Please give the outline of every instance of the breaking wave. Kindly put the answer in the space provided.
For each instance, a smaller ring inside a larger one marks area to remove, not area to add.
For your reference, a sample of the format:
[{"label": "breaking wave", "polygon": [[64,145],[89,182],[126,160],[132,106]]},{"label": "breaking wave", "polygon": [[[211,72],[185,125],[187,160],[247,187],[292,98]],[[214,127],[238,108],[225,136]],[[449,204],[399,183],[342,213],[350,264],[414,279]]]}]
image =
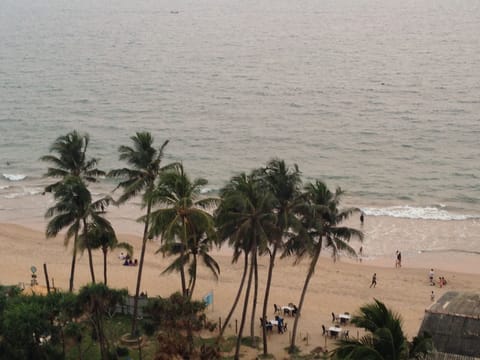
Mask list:
[{"label": "breaking wave", "polygon": [[396,206],[381,208],[363,208],[362,210],[366,215],[373,216],[387,216],[399,218],[417,219],[434,220],[465,220],[469,219],[480,218],[478,215],[455,214],[448,211],[443,206],[417,207],[405,205],[406,206]]},{"label": "breaking wave", "polygon": [[19,181],[23,180],[28,176],[21,174],[2,174],[2,176],[6,179],[10,181]]}]

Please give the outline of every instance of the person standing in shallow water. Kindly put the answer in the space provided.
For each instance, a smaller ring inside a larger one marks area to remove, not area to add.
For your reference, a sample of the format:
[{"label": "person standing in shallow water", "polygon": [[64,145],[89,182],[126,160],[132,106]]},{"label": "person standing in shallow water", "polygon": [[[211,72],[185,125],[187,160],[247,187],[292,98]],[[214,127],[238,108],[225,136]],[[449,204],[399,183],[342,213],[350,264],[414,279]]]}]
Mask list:
[{"label": "person standing in shallow water", "polygon": [[360,219],[361,225],[365,224],[364,223],[364,214],[365,213],[361,212]]},{"label": "person standing in shallow water", "polygon": [[376,273],[374,273],[372,277],[372,281],[370,287],[371,289],[373,285],[374,289],[375,288],[377,283],[376,277]]}]

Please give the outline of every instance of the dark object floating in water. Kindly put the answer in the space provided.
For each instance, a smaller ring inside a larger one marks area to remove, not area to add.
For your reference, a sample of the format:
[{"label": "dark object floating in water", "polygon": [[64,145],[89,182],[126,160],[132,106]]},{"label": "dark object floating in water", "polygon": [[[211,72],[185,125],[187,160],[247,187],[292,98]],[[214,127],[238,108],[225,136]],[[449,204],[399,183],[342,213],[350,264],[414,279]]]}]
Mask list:
[{"label": "dark object floating in water", "polygon": [[178,11],[170,11],[171,14],[177,14],[180,12]]}]

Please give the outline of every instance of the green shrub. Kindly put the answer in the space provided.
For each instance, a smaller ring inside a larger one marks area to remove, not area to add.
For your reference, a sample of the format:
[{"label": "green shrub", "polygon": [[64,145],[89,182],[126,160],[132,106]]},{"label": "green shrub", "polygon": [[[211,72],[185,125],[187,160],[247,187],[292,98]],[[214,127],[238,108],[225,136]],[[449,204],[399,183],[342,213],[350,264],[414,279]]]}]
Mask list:
[{"label": "green shrub", "polygon": [[116,354],[121,357],[129,355],[129,349],[125,347],[117,346],[116,350]]},{"label": "green shrub", "polygon": [[142,326],[144,331],[147,336],[151,336],[155,333],[156,327],[153,321],[147,320],[143,322]]}]

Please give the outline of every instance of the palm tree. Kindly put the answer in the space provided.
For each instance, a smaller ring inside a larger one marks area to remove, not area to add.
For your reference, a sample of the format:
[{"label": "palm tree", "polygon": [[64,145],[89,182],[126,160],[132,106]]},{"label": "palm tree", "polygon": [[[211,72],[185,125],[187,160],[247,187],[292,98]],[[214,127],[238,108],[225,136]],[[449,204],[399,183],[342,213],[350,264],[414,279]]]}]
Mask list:
[{"label": "palm tree", "polygon": [[317,180],[314,184],[310,183],[305,188],[305,192],[306,206],[303,207],[302,221],[306,230],[301,230],[297,235],[292,238],[284,255],[295,253],[298,261],[304,256],[308,254],[311,259],[299,302],[298,311],[294,323],[289,351],[293,352],[296,348],[295,342],[298,324],[309,283],[313,275],[323,246],[331,248],[333,253],[334,258],[338,255],[339,251],[345,251],[351,254],[355,254],[355,251],[347,244],[353,236],[363,240],[363,233],[359,230],[339,225],[359,209],[354,208],[340,209],[339,206],[341,198],[344,193],[340,188],[336,189],[335,193],[332,193],[323,182]]},{"label": "palm tree", "polygon": [[77,177],[69,176],[62,183],[58,183],[55,187],[54,196],[56,204],[48,209],[45,215],[46,218],[52,218],[47,225],[46,230],[46,238],[56,237],[59,232],[64,228],[68,228],[65,237],[65,246],[68,246],[69,240],[73,237],[74,241],[71,268],[69,286],[69,292],[73,291],[78,236],[82,225],[85,207],[91,200],[90,193],[81,179]]},{"label": "palm tree", "polygon": [[[133,143],[133,147],[127,146],[119,146],[120,160],[126,161],[131,168],[123,168],[110,171],[108,176],[121,179],[117,187],[123,189],[123,193],[118,200],[119,203],[123,203],[141,194],[145,195],[149,194],[153,191],[155,182],[159,175],[167,167],[160,167],[164,153],[164,149],[168,143],[167,139],[158,150],[153,147],[154,140],[151,134],[147,132],[137,132],[136,135],[131,137]],[[132,320],[131,334],[135,335],[137,328],[138,300],[140,292],[141,282],[145,253],[149,230],[149,223],[152,204],[150,200],[148,200],[142,204],[146,209],[146,213],[144,219],[144,227],[136,287]]]},{"label": "palm tree", "polygon": [[400,360],[416,358],[429,352],[433,349],[431,338],[428,334],[424,336],[415,337],[413,343],[416,346],[410,346],[403,332],[402,325],[402,320],[400,316],[389,309],[383,303],[374,298],[374,303],[368,304],[360,308],[360,315],[352,317],[352,323],[359,327],[364,328],[370,333],[357,340],[358,339],[339,340],[338,347],[333,352],[333,359],[352,359],[383,360]]},{"label": "palm tree", "polygon": [[242,275],[238,290],[231,308],[220,330],[220,333],[217,341],[221,339],[238,304],[243,288],[248,270],[248,262],[250,250],[250,242],[246,239],[242,237],[239,228],[238,228],[240,224],[236,222],[236,216],[231,216],[237,212],[236,199],[233,197],[227,197],[223,194],[219,205],[215,213],[215,221],[221,243],[228,240],[229,245],[233,250],[232,264],[236,263],[243,253],[244,257],[244,263]]},{"label": "palm tree", "polygon": [[[112,251],[116,249],[124,249],[131,257],[133,254],[133,248],[131,244],[124,242],[119,242],[116,236],[116,233],[108,220],[101,217],[87,224],[87,238],[91,248],[96,249],[100,248],[102,250],[104,267],[103,265],[104,283],[107,286],[107,257],[109,250]],[[82,252],[85,248],[86,250],[86,244],[85,233],[79,237],[79,247]]]},{"label": "palm tree", "polygon": [[[233,177],[221,192],[222,201],[217,213],[217,219],[223,239],[229,239],[230,243],[235,244],[234,261],[239,257],[241,251],[250,256],[250,266],[242,315],[236,346],[235,359],[239,359],[240,344],[246,319],[253,275],[256,267],[256,258],[258,251],[263,252],[267,243],[268,234],[275,230],[275,216],[272,211],[274,204],[274,199],[270,192],[266,190],[258,176],[258,172],[254,171],[249,176],[244,173]],[[254,335],[254,322],[251,321],[251,335],[253,341]],[[255,298],[252,313],[255,313]],[[244,286],[241,285],[239,291]]]},{"label": "palm tree", "polygon": [[[268,252],[269,256],[269,264],[262,314],[262,319],[266,319],[269,296],[273,273],[273,270],[278,249],[283,247],[283,238],[291,228],[298,228],[300,224],[296,214],[298,208],[303,201],[303,198],[299,196],[301,183],[300,172],[296,164],[291,168],[287,166],[283,160],[274,159],[269,162],[264,170],[264,181],[275,199],[275,206],[273,210],[276,215],[276,231],[272,233],[269,239],[271,247]],[[262,331],[264,356],[268,354],[268,349],[266,327],[263,327]]]},{"label": "palm tree", "polygon": [[88,182],[96,182],[99,176],[105,175],[104,172],[96,168],[98,160],[94,158],[87,159],[86,153],[89,143],[89,134],[80,134],[75,130],[63,136],[58,137],[50,147],[49,151],[58,155],[47,155],[40,157],[41,160],[52,164],[53,166],[49,167],[45,176],[57,178],[61,178],[61,180],[53,184],[46,186],[45,191],[51,192],[68,176],[74,176],[79,177]]},{"label": "palm tree", "polygon": [[90,221],[98,223],[109,223],[100,215],[112,200],[109,196],[93,201],[92,196],[86,185],[81,178],[74,176],[68,176],[63,182],[59,182],[55,187],[53,191],[54,197],[57,202],[54,206],[48,209],[45,216],[54,218],[47,225],[46,234],[47,238],[56,236],[64,227],[71,226],[67,233],[66,241],[65,245],[68,245],[68,241],[73,235],[74,239],[74,246],[71,271],[70,292],[73,288],[73,280],[78,244],[79,232],[83,228],[82,242],[88,253],[89,265],[92,282],[95,283],[95,275],[93,266],[92,251],[88,235],[88,227],[87,223]]},{"label": "palm tree", "polygon": [[[216,277],[219,270],[218,264],[207,254],[216,239],[213,216],[205,210],[216,204],[217,200],[212,198],[200,198],[200,191],[207,183],[206,179],[198,178],[191,181],[185,172],[183,165],[179,165],[161,174],[157,186],[148,199],[153,205],[157,205],[162,207],[151,212],[150,219],[151,225],[150,236],[157,236],[161,235],[163,244],[159,251],[165,254],[178,255],[177,259],[164,271],[180,271],[182,294],[191,298],[196,279],[197,257],[199,254]],[[185,267],[189,263],[189,278],[188,286],[186,282]]]},{"label": "palm tree", "polygon": [[212,250],[213,240],[207,236],[205,231],[199,231],[196,229],[194,233],[189,236],[185,245],[182,241],[166,242],[157,250],[157,253],[161,252],[165,256],[176,256],[176,258],[162,273],[170,273],[176,271],[180,272],[183,266],[187,266],[189,277],[187,289],[190,299],[193,295],[196,282],[198,261],[201,260],[204,265],[210,270],[216,280],[217,280],[220,273],[220,268],[218,264],[209,253]]}]

